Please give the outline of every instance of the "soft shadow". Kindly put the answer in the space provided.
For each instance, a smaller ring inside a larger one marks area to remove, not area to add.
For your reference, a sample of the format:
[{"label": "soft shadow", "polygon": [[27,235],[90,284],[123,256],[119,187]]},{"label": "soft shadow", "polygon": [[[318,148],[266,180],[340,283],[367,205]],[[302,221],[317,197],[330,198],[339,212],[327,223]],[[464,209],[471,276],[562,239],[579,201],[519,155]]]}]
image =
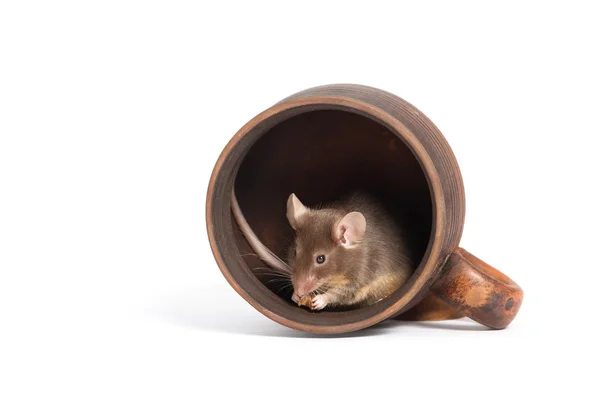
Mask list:
[{"label": "soft shadow", "polygon": [[419,329],[424,335],[426,330],[484,331],[489,329],[467,319],[447,321],[418,322],[408,321],[388,320],[369,328],[354,332],[344,334],[322,335],[294,330],[279,324],[262,315],[229,288],[221,286],[215,286],[188,290],[175,296],[164,296],[158,299],[154,305],[146,311],[150,316],[175,325],[208,331],[257,336],[299,338],[324,339],[365,337],[381,335],[410,333],[414,335]]},{"label": "soft shadow", "polygon": [[444,321],[407,321],[391,320],[385,321],[380,325],[386,329],[405,327],[413,327],[430,329],[435,330],[467,331],[493,331],[493,330],[475,322],[467,318]]},{"label": "soft shadow", "polygon": [[208,331],[221,332],[255,336],[326,339],[371,336],[385,333],[383,331],[368,329],[344,334],[324,335],[301,331],[297,331],[277,323],[264,316],[238,296],[229,287],[215,286],[185,291],[175,296],[162,296],[145,312],[150,316],[175,325]]}]

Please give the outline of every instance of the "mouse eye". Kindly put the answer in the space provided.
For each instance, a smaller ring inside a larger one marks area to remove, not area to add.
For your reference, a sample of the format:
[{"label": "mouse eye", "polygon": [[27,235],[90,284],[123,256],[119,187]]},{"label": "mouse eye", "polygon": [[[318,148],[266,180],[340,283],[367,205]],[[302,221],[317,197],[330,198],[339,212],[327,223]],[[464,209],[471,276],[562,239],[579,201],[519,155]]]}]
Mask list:
[{"label": "mouse eye", "polygon": [[318,255],[316,258],[316,262],[319,264],[323,264],[325,260],[325,256],[323,255]]}]

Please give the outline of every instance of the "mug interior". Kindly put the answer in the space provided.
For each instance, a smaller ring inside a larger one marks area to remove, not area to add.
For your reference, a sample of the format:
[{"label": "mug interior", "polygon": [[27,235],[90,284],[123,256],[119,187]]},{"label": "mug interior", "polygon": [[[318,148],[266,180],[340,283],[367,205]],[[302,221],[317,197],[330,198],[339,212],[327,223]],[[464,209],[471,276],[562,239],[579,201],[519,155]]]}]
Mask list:
[{"label": "mug interior", "polygon": [[[371,318],[397,302],[410,288],[421,272],[434,238],[435,221],[431,190],[428,178],[418,158],[399,133],[367,113],[351,108],[322,104],[288,109],[251,123],[223,162],[213,190],[212,221],[216,245],[236,289],[250,298],[261,311],[274,313],[300,325],[325,326],[347,325]],[[409,282],[395,293],[373,305],[356,309],[314,312],[298,306],[291,301],[292,290],[288,283],[270,274],[264,263],[255,255],[242,234],[230,211],[231,189],[233,185],[242,211],[249,224],[262,242],[285,261],[288,248],[293,243],[294,233],[286,220],[286,204],[288,196],[294,192],[306,206],[315,206],[332,201],[354,190],[366,191],[379,199],[408,232],[410,250],[416,260],[422,260]]]}]

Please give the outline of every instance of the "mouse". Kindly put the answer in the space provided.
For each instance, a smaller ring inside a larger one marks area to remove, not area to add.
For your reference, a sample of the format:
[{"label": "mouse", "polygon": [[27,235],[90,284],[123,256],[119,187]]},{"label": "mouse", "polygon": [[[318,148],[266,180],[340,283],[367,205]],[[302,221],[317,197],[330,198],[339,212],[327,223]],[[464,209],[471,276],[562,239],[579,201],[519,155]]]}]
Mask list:
[{"label": "mouse", "polygon": [[232,199],[233,214],[249,244],[261,259],[269,266],[290,278],[293,288],[292,301],[300,305],[306,305],[312,310],[359,307],[373,304],[389,296],[406,283],[414,271],[415,265],[407,242],[406,231],[376,198],[364,192],[356,191],[324,206],[306,207],[294,193],[289,194],[286,207],[286,216],[289,224],[295,233],[295,239],[288,249],[286,263],[261,243],[245,220],[234,193]]},{"label": "mouse", "polygon": [[292,282],[294,290],[294,300],[298,300],[310,294],[312,298],[312,308],[318,310],[334,306],[358,306],[371,305],[390,295],[408,281],[415,268],[406,240],[405,231],[378,200],[364,192],[354,192],[346,197],[323,207],[310,208],[304,205],[293,192],[289,197],[287,204],[287,220],[296,233],[294,244],[288,255],[288,262],[292,267]]}]

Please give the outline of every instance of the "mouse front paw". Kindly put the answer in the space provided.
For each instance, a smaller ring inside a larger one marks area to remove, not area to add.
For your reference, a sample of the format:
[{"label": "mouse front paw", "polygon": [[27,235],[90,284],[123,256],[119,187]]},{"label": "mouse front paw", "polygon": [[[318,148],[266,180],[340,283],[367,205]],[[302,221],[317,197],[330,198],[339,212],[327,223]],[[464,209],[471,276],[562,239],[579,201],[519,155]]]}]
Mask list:
[{"label": "mouse front paw", "polygon": [[326,307],[328,303],[328,299],[326,295],[322,294],[314,297],[312,300],[313,309],[317,310],[321,310]]}]

